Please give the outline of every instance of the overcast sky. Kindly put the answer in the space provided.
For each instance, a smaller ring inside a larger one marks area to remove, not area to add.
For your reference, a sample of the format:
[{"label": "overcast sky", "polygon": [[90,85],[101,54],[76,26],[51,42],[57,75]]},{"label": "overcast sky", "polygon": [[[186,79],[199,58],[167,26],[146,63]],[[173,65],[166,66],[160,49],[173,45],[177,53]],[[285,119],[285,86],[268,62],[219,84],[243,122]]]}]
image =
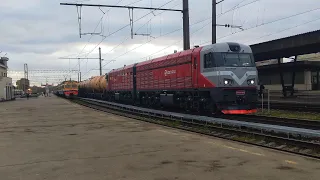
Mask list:
[{"label": "overcast sky", "polygon": [[[148,10],[134,10],[134,22],[133,31],[142,34],[150,34],[150,36],[135,36],[131,40],[130,35],[129,16],[128,9],[103,8],[87,7],[82,7],[82,33],[93,33],[96,26],[96,33],[101,32],[101,36],[86,35],[79,39],[79,30],[77,18],[77,9],[73,6],[61,6],[59,2],[79,2],[91,4],[132,5],[136,6],[159,7],[166,4],[163,8],[169,8],[182,9],[182,0],[85,0],[81,1],[61,0],[1,0],[0,7],[0,46],[1,56],[6,55],[9,59],[9,66],[10,70],[22,71],[24,62],[28,64],[29,70],[61,70],[78,69],[78,60],[59,59],[59,57],[74,57],[93,58],[98,57],[98,47],[102,47],[103,69],[104,74],[111,69],[141,61],[171,53],[175,50],[182,50],[182,14],[178,12],[166,12],[156,11],[152,13]],[[240,25],[244,30],[221,27],[217,27],[217,42],[230,41],[252,44],[320,29],[320,9],[320,0],[226,0],[217,6],[218,24],[227,24]],[[189,0],[190,14],[190,22],[191,46],[210,44],[211,36],[211,0]],[[30,79],[33,84],[45,83],[46,76],[49,83],[55,83],[68,74],[60,73],[49,74],[30,72]],[[84,79],[99,74],[98,67],[98,60],[81,60],[81,71]],[[14,81],[23,76],[21,72],[17,74],[10,74]],[[271,23],[267,23],[301,13],[303,14]],[[77,74],[72,74],[71,78],[77,80]],[[241,7],[231,11],[230,9],[237,6]],[[139,18],[149,13],[145,18]],[[124,26],[122,30],[116,31]]]}]

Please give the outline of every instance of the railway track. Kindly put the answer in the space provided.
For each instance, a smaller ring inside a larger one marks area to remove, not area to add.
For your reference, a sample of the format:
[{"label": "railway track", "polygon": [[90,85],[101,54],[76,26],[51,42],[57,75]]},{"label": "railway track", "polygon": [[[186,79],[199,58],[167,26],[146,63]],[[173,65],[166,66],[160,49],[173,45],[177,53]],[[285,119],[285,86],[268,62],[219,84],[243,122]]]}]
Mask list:
[{"label": "railway track", "polygon": [[[296,119],[290,118],[270,117],[266,116],[248,115],[213,115],[207,114],[204,116],[208,116],[217,118],[221,118],[225,119],[242,121],[247,122],[259,123],[276,125],[283,126],[301,128],[316,130],[320,130],[320,120],[318,121],[314,120]],[[172,109],[163,109],[164,110],[172,112],[176,112],[178,113],[182,111],[178,109],[174,109],[170,108]],[[193,112],[187,112],[188,114],[195,115],[203,115],[203,113]],[[157,109],[157,110],[161,110],[162,109]]]},{"label": "railway track", "polygon": [[251,115],[220,115],[222,116],[217,116],[225,119],[238,120],[248,122],[259,123],[276,125],[283,126],[300,128],[318,130],[320,130],[320,121],[312,120],[291,119],[286,118],[272,117],[263,116]]},{"label": "railway track", "polygon": [[81,105],[98,110],[107,112],[140,120],[176,128],[194,132],[217,137],[259,146],[283,151],[310,157],[320,159],[320,135],[317,137],[307,137],[295,134],[279,132],[272,130],[268,131],[268,130],[257,129],[250,127],[238,126],[231,123],[221,124],[208,121],[190,120],[186,120],[177,116],[173,117],[168,111],[168,115],[152,113],[148,113],[141,110],[131,109],[120,105],[109,104],[105,102],[101,101],[85,99],[74,99],[72,101]]},{"label": "railway track", "polygon": [[[320,113],[320,106],[319,104],[315,104],[299,103],[273,103],[275,102],[270,103],[270,109],[286,110],[297,111],[307,112],[311,112]],[[268,108],[268,104],[266,103],[264,103],[264,108]],[[262,103],[259,103],[258,106],[259,107],[261,108],[262,107]]]}]

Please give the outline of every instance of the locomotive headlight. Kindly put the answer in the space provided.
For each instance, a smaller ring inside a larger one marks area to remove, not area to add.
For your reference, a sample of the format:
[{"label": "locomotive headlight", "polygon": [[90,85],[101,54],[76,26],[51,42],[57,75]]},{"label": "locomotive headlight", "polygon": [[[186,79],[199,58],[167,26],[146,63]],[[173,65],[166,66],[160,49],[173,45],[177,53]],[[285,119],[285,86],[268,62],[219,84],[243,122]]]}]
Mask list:
[{"label": "locomotive headlight", "polygon": [[247,81],[248,85],[254,85],[255,83],[255,79],[250,79]]},{"label": "locomotive headlight", "polygon": [[223,81],[225,85],[229,85],[232,84],[232,80],[230,79],[224,79],[224,81]]}]

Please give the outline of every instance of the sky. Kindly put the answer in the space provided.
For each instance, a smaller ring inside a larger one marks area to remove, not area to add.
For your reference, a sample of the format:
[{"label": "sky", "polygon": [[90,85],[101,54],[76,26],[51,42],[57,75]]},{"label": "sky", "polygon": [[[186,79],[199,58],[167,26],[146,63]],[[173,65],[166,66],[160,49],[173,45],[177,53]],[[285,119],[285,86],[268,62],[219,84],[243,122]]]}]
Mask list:
[{"label": "sky", "polygon": [[[133,32],[141,35],[136,35],[131,39],[130,17],[128,9],[88,7],[81,7],[81,33],[96,33],[96,35],[83,35],[80,39],[77,10],[76,6],[60,6],[61,2],[75,3],[121,5],[182,9],[182,0],[84,0],[80,1],[68,0],[1,0],[0,23],[0,56],[8,57],[9,74],[15,81],[23,77],[23,67],[27,62],[29,71],[29,78],[32,84],[37,85],[45,83],[57,83],[67,78],[77,80],[77,72],[69,73],[63,70],[78,70],[79,64],[77,59],[60,59],[64,58],[99,58],[99,48],[101,46],[103,73],[123,66],[172,53],[176,50],[183,51],[182,32],[182,13],[178,12],[139,10],[133,10]],[[320,1],[316,0],[225,0],[217,5],[217,24],[231,24],[237,26],[241,26],[244,30],[236,28],[217,27],[217,42],[224,42],[228,41],[244,43],[249,45],[316,30],[320,28]],[[211,0],[189,0],[190,30],[191,47],[198,45],[203,46],[211,43]],[[80,66],[82,80],[99,75],[99,59],[81,59]]]}]

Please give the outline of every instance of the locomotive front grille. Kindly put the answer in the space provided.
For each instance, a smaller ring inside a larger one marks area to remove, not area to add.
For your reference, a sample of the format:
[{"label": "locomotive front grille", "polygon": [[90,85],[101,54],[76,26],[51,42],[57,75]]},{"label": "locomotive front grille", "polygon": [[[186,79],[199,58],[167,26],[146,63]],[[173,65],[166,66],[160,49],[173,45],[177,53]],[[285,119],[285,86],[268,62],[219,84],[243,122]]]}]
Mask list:
[{"label": "locomotive front grille", "polygon": [[237,96],[236,99],[236,104],[246,104],[246,97],[244,96]]}]

